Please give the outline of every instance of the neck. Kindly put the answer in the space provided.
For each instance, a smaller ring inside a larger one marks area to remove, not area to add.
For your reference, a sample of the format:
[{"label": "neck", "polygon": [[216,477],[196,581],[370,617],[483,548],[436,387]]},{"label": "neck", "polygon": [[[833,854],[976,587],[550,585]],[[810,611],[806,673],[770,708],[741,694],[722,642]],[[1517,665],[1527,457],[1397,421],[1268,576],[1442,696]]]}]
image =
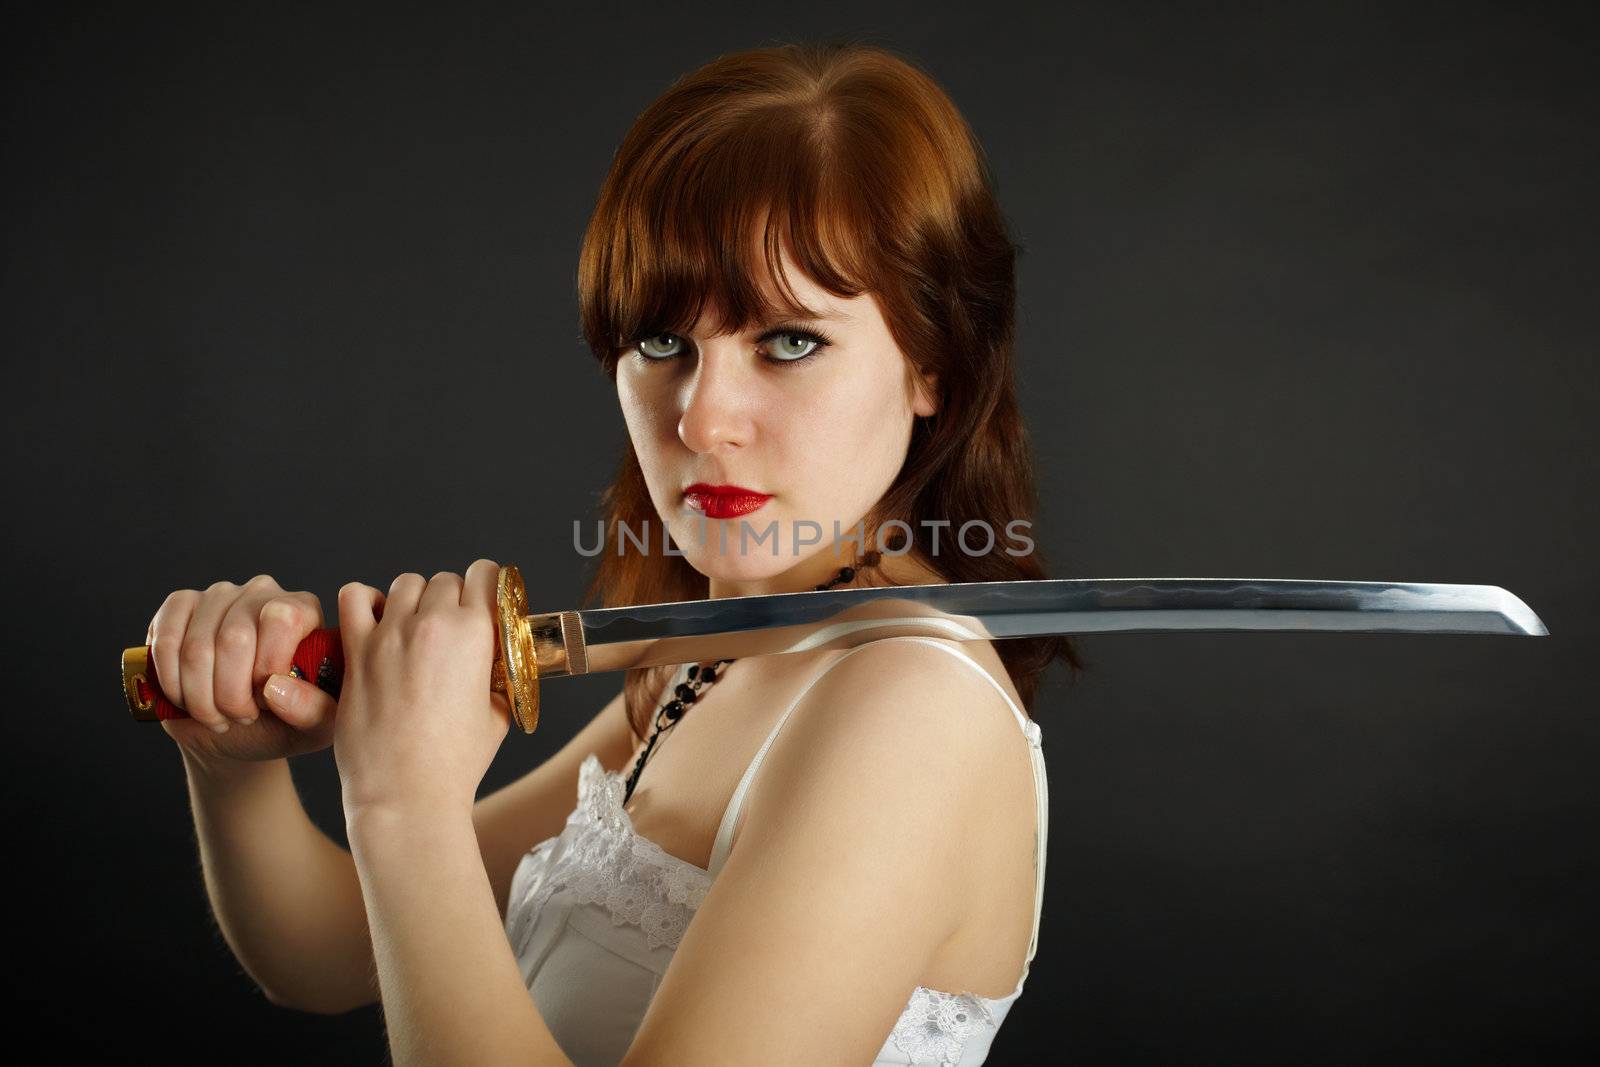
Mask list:
[{"label": "neck", "polygon": [[897,555],[881,552],[877,566],[863,569],[856,564],[861,553],[853,542],[841,541],[837,546],[828,546],[789,569],[773,576],[748,580],[713,577],[709,579],[708,599],[811,591],[835,578],[843,567],[850,566],[858,568],[853,578],[833,585],[831,589],[892,585],[943,583],[944,578],[912,558],[910,554]]}]

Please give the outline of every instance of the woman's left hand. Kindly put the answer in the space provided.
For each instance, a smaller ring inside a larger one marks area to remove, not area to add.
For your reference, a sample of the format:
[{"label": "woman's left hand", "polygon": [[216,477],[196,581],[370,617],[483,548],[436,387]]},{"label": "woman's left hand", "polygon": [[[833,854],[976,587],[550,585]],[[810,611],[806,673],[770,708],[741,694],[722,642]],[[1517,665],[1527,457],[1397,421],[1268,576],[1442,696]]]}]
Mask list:
[{"label": "woman's left hand", "polygon": [[505,696],[489,689],[496,646],[498,563],[480,558],[467,569],[465,577],[442,571],[426,581],[417,572],[398,575],[386,595],[371,586],[353,582],[339,589],[338,606],[345,665],[335,720],[333,746],[340,775],[346,817],[374,809],[433,815],[454,810],[469,815],[480,783],[508,731],[511,710]]}]

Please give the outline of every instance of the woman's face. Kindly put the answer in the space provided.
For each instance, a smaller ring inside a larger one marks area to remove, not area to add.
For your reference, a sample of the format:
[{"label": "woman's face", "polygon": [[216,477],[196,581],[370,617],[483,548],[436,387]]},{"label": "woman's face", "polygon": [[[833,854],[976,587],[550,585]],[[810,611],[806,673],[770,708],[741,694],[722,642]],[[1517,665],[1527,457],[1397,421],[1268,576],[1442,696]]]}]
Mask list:
[{"label": "woman's face", "polygon": [[[687,336],[665,332],[627,348],[616,374],[619,402],[654,505],[678,551],[711,581],[711,597],[810,590],[871,544],[833,542],[834,536],[860,533],[857,525],[891,485],[905,461],[914,417],[934,413],[932,383],[916,377],[870,293],[849,299],[834,296],[804,276],[785,252],[785,276],[801,303],[820,312],[820,318],[756,324],[737,334],[712,336],[702,329],[717,316],[709,306]],[[685,490],[696,484],[742,487],[769,496],[754,511],[729,516],[727,506]],[[636,531],[652,553],[662,551],[661,530]],[[800,331],[812,331],[831,342],[824,346]]]}]

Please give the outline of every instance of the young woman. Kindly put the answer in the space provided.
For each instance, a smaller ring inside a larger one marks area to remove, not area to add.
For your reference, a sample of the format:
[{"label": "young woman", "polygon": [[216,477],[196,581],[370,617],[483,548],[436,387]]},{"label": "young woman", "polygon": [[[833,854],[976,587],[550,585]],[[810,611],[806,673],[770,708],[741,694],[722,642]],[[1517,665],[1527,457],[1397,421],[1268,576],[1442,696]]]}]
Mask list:
[{"label": "young woman", "polygon": [[[1025,713],[1050,662],[1082,666],[1065,638],[972,643],[897,636],[837,650],[629,671],[619,695],[556,755],[524,778],[478,801],[475,792],[508,727],[505,700],[488,692],[496,563],[479,559],[464,574],[401,574],[386,592],[351,582],[338,595],[347,672],[338,705],[312,685],[272,674],[322,618],[314,596],[285,592],[269,577],[172,594],[151,625],[157,671],[194,718],[164,724],[183,748],[212,905],[235,953],[275,1003],[330,1013],[381,999],[395,1063],[525,1062],[559,1064],[980,1063],[1024,984],[1038,939],[1048,798],[1038,728]],[[880,47],[790,45],[724,56],[677,82],[638,119],[615,157],[584,240],[578,277],[583,330],[619,398],[631,445],[606,496],[606,540],[590,601],[618,605],[874,585],[1043,578],[1041,554],[1010,536],[1034,511],[1031,465],[1012,373],[1015,255],[977,144],[950,99],[917,67]],[[282,757],[331,744],[340,769],[351,852],[330,843],[304,818]]]}]

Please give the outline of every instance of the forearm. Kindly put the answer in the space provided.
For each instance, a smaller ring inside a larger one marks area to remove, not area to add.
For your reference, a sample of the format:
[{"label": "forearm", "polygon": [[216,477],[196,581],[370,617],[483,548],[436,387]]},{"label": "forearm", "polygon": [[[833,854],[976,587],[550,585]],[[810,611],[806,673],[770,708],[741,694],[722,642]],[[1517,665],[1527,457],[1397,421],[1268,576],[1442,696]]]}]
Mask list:
[{"label": "forearm", "polygon": [[318,829],[307,816],[294,785],[287,759],[255,763],[209,764],[184,751],[183,755],[205,886],[218,927],[242,966],[274,1004],[333,1015],[377,1000],[377,990],[360,884],[351,854]]},{"label": "forearm", "polygon": [[348,834],[364,892],[392,1061],[398,1067],[413,1065],[522,1064],[571,1067],[530,997],[504,929],[474,833],[470,812],[420,815],[383,811],[347,813]]}]

